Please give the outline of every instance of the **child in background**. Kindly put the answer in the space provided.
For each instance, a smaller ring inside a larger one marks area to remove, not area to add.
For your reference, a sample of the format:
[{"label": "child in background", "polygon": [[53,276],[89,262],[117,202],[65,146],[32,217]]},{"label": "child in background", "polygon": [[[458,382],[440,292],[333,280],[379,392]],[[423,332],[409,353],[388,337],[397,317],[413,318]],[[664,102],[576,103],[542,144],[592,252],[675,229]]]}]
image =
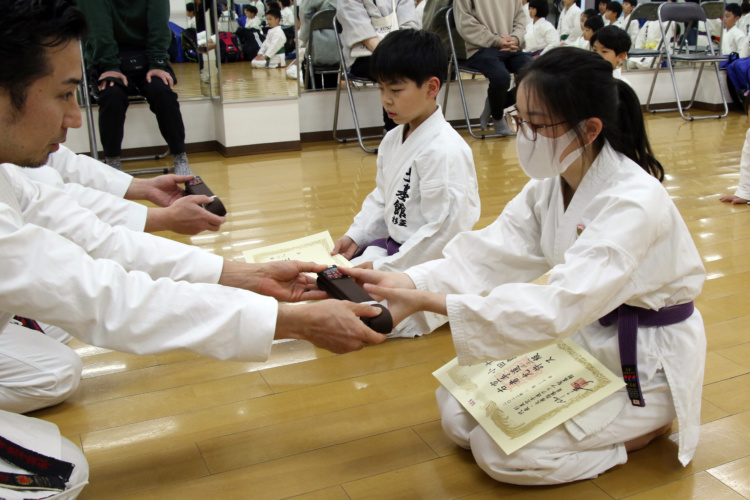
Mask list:
[{"label": "child in background", "polygon": [[529,8],[529,12],[532,18],[532,23],[526,25],[526,33],[524,37],[525,47],[525,51],[533,57],[537,57],[560,44],[560,39],[556,29],[546,18],[549,12],[549,5],[547,0],[529,0],[528,4]]},{"label": "child in background", "polygon": [[581,36],[581,31],[580,22],[581,10],[576,4],[576,0],[562,0],[563,6],[563,10],[561,11],[558,19],[557,28],[560,38],[560,40],[569,43],[573,42]]},{"label": "child in background", "polygon": [[281,6],[282,6],[281,13],[281,26],[293,26],[295,23],[295,17],[293,9],[291,0],[280,0]]},{"label": "child in background", "polygon": [[725,4],[724,23],[724,27],[721,42],[721,54],[728,55],[734,52],[738,53],[740,57],[748,57],[750,54],[747,38],[740,28],[738,24],[742,14],[740,6],[732,3]]},{"label": "child in background", "polygon": [[607,4],[604,16],[606,26],[615,25],[620,17],[623,11],[622,4],[616,1],[612,0],[607,3]]},{"label": "child in background", "polygon": [[266,20],[270,29],[266,35],[266,39],[261,46],[257,56],[253,59],[251,63],[254,68],[267,68],[271,69],[286,66],[285,59],[284,45],[286,41],[286,36],[280,26],[281,12],[277,9],[272,9],[266,12]]},{"label": "child in background", "polygon": [[622,16],[619,17],[615,25],[626,31],[630,37],[633,44],[635,42],[640,26],[638,20],[634,19],[628,27],[628,23],[632,12],[637,5],[637,0],[623,0],[622,5]]},{"label": "child in background", "polygon": [[244,12],[246,16],[245,25],[245,29],[261,29],[261,20],[258,15],[258,10],[255,6],[251,5],[246,5],[244,8]]},{"label": "child in background", "polygon": [[591,49],[589,41],[593,33],[604,26],[604,20],[598,15],[594,9],[588,9],[582,12],[581,17],[581,24],[582,36],[571,42],[561,44],[564,45],[580,48],[585,50],[589,50]]},{"label": "child in background", "polygon": [[[466,142],[445,119],[436,98],[446,75],[447,55],[440,39],[436,34],[427,31],[399,30],[390,33],[379,43],[371,57],[370,69],[381,90],[381,102],[388,115],[399,125],[386,134],[378,149],[376,187],[365,199],[351,226],[336,243],[332,255],[340,254],[359,267],[395,271],[402,271],[414,265],[441,257],[444,246],[458,233],[471,230],[481,214],[477,179],[472,153]],[[424,324],[408,322],[398,328],[394,335],[411,337],[427,333],[443,323],[446,318],[439,319],[435,324],[428,319]]]},{"label": "child in background", "polygon": [[606,26],[601,29],[596,31],[591,37],[590,42],[592,50],[600,55],[612,65],[614,77],[625,82],[632,87],[629,81],[622,77],[620,64],[627,58],[627,54],[630,49],[631,43],[630,39],[626,32],[620,28],[615,26]]}]

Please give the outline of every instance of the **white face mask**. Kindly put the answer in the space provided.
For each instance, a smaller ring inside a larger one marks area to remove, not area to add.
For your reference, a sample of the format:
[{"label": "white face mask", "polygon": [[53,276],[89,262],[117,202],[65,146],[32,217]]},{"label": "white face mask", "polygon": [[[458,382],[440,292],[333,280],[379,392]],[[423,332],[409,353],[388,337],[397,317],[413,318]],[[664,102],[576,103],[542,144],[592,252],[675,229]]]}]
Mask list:
[{"label": "white face mask", "polygon": [[557,176],[565,172],[571,164],[577,160],[582,154],[584,146],[570,152],[561,162],[560,157],[567,147],[577,139],[576,131],[578,127],[574,127],[563,135],[556,138],[547,138],[538,133],[535,141],[528,139],[522,131],[516,135],[516,146],[517,156],[523,170],[530,178],[540,180]]}]

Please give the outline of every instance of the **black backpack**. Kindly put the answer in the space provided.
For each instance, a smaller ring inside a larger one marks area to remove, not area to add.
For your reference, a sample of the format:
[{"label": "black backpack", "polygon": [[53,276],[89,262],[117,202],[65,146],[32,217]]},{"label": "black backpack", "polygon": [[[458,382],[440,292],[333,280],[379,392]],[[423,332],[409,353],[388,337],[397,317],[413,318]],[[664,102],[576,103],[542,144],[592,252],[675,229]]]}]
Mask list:
[{"label": "black backpack", "polygon": [[254,28],[248,29],[240,26],[235,33],[238,40],[245,60],[253,60],[257,55],[261,46],[265,39],[265,37],[260,30]]},{"label": "black backpack", "polygon": [[181,32],[181,45],[184,57],[191,62],[197,62],[198,58],[198,53],[197,30],[194,28],[187,28]]}]

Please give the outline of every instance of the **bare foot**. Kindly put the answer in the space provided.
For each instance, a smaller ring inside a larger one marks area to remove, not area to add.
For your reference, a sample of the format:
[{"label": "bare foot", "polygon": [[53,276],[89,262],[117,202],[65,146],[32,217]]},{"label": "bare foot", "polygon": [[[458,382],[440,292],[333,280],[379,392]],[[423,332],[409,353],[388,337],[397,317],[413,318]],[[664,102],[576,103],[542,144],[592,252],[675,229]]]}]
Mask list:
[{"label": "bare foot", "polygon": [[647,445],[654,439],[660,436],[669,432],[672,428],[672,423],[670,422],[664,426],[653,431],[649,433],[639,437],[625,443],[627,453],[639,450],[643,448]]}]

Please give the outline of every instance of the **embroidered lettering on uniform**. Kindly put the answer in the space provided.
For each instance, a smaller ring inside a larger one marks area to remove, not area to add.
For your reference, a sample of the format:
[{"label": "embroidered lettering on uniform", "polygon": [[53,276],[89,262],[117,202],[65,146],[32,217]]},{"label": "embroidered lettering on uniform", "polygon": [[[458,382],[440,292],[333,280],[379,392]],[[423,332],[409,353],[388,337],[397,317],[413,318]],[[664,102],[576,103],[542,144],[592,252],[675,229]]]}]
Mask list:
[{"label": "embroidered lettering on uniform", "polygon": [[403,181],[405,183],[402,190],[397,192],[396,195],[397,200],[393,203],[394,209],[394,213],[391,220],[393,224],[403,227],[407,227],[405,202],[409,197],[411,174],[411,167],[406,172]]}]

